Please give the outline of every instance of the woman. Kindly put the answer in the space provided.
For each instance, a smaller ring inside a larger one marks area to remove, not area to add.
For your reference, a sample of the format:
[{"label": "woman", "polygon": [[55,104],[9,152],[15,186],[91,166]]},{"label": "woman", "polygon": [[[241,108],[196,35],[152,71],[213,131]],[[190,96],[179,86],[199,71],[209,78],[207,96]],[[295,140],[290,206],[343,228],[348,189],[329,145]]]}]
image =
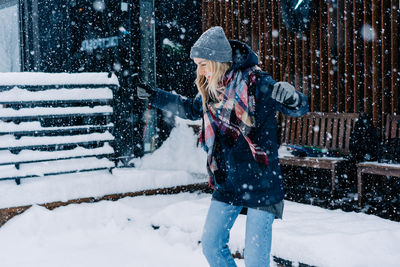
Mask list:
[{"label": "woman", "polygon": [[307,112],[308,108],[306,96],[296,91],[293,86],[285,82],[276,82],[267,73],[259,71],[257,56],[247,45],[238,41],[228,41],[221,27],[216,26],[204,32],[192,47],[190,56],[197,66],[197,77],[195,82],[199,92],[196,98],[188,99],[142,84],[137,86],[138,97],[144,99],[150,99],[153,106],[172,113],[185,119],[196,120],[202,118],[202,131],[199,139],[207,153],[207,168],[210,178],[210,184],[214,190],[211,203],[203,230],[202,242],[203,252],[211,267],[236,266],[228,246],[229,233],[243,206],[248,208],[247,217],[244,257],[246,266],[269,266],[272,235],[272,225],[274,218],[282,218],[284,193],[281,173],[278,161],[277,144],[277,129],[275,116],[277,110],[292,116],[300,116]]}]

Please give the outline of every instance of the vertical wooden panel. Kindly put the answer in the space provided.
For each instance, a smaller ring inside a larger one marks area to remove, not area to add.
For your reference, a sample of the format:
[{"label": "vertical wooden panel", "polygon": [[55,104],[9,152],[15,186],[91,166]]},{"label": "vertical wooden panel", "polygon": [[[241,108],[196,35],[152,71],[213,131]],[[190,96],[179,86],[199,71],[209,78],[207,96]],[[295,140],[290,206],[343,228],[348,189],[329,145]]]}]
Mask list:
[{"label": "vertical wooden panel", "polygon": [[[347,119],[346,124],[346,136],[349,136],[351,133],[351,129],[353,129],[354,124],[354,120],[352,119]],[[349,144],[348,140],[350,140],[350,138],[346,138],[345,141],[347,140],[347,142],[345,142],[345,149],[348,150],[349,148]]]},{"label": "vertical wooden panel", "polygon": [[208,18],[207,6],[207,2],[204,0],[203,0],[202,5],[202,29],[203,33],[207,28],[207,25],[208,19],[206,19],[204,18]]},{"label": "vertical wooden panel", "polygon": [[303,121],[301,117],[297,118],[296,119],[297,123],[296,128],[296,141],[298,145],[302,145],[303,144],[302,135],[301,136],[302,130],[302,124],[303,126],[302,121]]},{"label": "vertical wooden panel", "polygon": [[250,0],[251,16],[251,47],[257,54],[259,50],[258,43],[258,37],[259,39],[258,32],[258,18],[257,1],[252,0],[251,2]]},{"label": "vertical wooden panel", "polygon": [[208,0],[208,19],[207,28],[209,28],[215,25],[214,14],[214,8],[213,10],[214,4],[214,0]]},{"label": "vertical wooden panel", "polygon": [[383,132],[385,132],[384,136],[384,140],[388,140],[389,139],[390,129],[389,131],[390,127],[390,115],[387,115],[386,118],[385,131]]},{"label": "vertical wooden panel", "polygon": [[227,17],[228,15],[227,19],[226,30],[228,33],[229,39],[234,39],[234,13],[233,15],[234,8],[233,4],[234,5],[233,0],[232,2],[228,2],[226,3],[227,9]]},{"label": "vertical wooden panel", "polygon": [[385,123],[385,114],[390,113],[390,93],[391,95],[390,86],[390,80],[391,76],[390,71],[390,60],[391,56],[390,39],[391,34],[390,29],[391,31],[390,24],[390,11],[391,7],[390,5],[390,1],[381,1],[381,25],[382,29],[381,33],[382,33],[381,39],[382,41],[381,46],[382,76],[381,74],[382,84],[381,83],[382,91],[382,102],[381,100],[382,106],[381,113],[382,121],[381,125],[383,130]]},{"label": "vertical wooden panel", "polygon": [[244,1],[247,1],[245,0],[238,0],[237,7],[236,6],[237,21],[236,19],[237,25],[237,39],[239,40],[243,40],[243,36],[242,25],[244,17],[243,19],[242,15],[242,6],[241,6]]},{"label": "vertical wooden panel", "polygon": [[320,48],[319,52],[320,62],[320,82],[319,86],[320,90],[320,111],[328,111],[328,103],[327,99],[329,95],[328,90],[328,68],[327,64],[328,60],[328,52],[327,41],[328,43],[327,37],[328,33],[327,26],[328,21],[327,20],[327,7],[324,0],[320,0],[320,12],[319,16],[320,24]]},{"label": "vertical wooden panel", "polygon": [[224,3],[225,7],[225,32],[227,36],[228,39],[231,38],[230,21],[230,8],[229,3],[226,2]]},{"label": "vertical wooden panel", "polygon": [[371,60],[372,56],[372,47],[371,43],[373,36],[373,31],[371,17],[371,12],[372,6],[370,1],[363,1],[363,13],[364,17],[363,24],[361,32],[363,38],[364,46],[364,71],[363,75],[364,79],[364,94],[363,98],[364,108],[364,112],[371,116],[372,115],[371,104],[372,98],[371,100],[372,86],[372,72],[371,74],[372,66]]},{"label": "vertical wooden panel", "polygon": [[348,119],[342,118],[341,118],[339,122],[338,142],[338,145],[340,149],[343,149],[344,147],[344,143],[346,138],[344,134],[345,128],[345,124]]},{"label": "vertical wooden panel", "polygon": [[243,28],[243,42],[249,43],[251,34],[250,25],[251,27],[250,22],[249,16],[250,12],[248,9],[248,5],[247,2],[249,1],[243,1],[243,15],[244,19]]},{"label": "vertical wooden panel", "polygon": [[[396,138],[397,136],[397,122],[395,120],[391,119],[390,122],[390,130],[391,128],[390,133],[391,131],[390,135],[390,139]],[[393,115],[392,118],[394,118]]]},{"label": "vertical wooden panel", "polygon": [[[313,143],[313,139],[316,132],[314,130],[314,119],[312,117],[308,116],[308,135],[307,133],[308,139],[307,144],[311,144]],[[315,132],[314,133],[314,134],[311,133]]]},{"label": "vertical wooden panel", "polygon": [[399,22],[400,24],[399,17],[399,2],[396,0],[392,0],[391,3],[392,8],[391,9],[391,67],[391,71],[392,75],[391,79],[392,81],[391,85],[392,95],[392,114],[399,114],[399,102],[398,97],[399,99],[400,75],[399,52]]},{"label": "vertical wooden panel", "polygon": [[363,11],[362,0],[354,0],[353,5],[353,23],[354,27],[353,34],[353,41],[354,39],[353,46],[353,65],[354,69],[352,77],[354,81],[354,111],[357,112],[361,111],[360,107],[360,103],[362,103],[362,99],[363,95],[362,93],[363,87],[363,59],[362,61],[363,55],[363,43],[361,38],[362,18]]},{"label": "vertical wooden panel", "polygon": [[285,69],[285,80],[292,84],[294,84],[295,80],[295,63],[296,61],[295,56],[295,52],[296,34],[290,31],[287,31],[287,57],[287,63]]},{"label": "vertical wooden panel", "polygon": [[309,40],[308,36],[304,33],[301,38],[301,42],[302,48],[301,47],[302,53],[302,64],[301,68],[302,76],[302,92],[307,96],[309,96],[310,90],[309,92],[310,82],[310,57]]},{"label": "vertical wooden panel", "polygon": [[225,13],[225,2],[223,1],[218,0],[219,10],[218,8],[219,12],[219,25],[224,28],[225,26],[225,18],[226,20]]},{"label": "vertical wooden panel", "polygon": [[281,79],[280,78],[280,64],[279,41],[280,43],[279,34],[279,17],[278,0],[272,0],[272,31],[271,35],[272,39],[272,59],[273,69],[272,74],[275,80]]},{"label": "vertical wooden panel", "polygon": [[312,143],[315,144],[319,144],[320,141],[319,137],[321,129],[321,125],[322,123],[320,117],[316,118],[314,118],[314,123],[313,130],[314,134],[313,135],[313,139]]},{"label": "vertical wooden panel", "polygon": [[336,76],[335,65],[337,61],[335,54],[335,39],[337,38],[336,33],[336,9],[333,3],[327,5],[327,43],[328,45],[327,50],[328,54],[327,63],[327,75],[328,81],[327,79],[328,96],[327,94],[328,102],[328,106],[327,110],[330,112],[336,112],[336,94],[337,90],[335,78]]},{"label": "vertical wooden panel", "polygon": [[[328,138],[325,135],[325,128],[329,127],[330,123],[329,119],[324,118],[320,117],[318,117],[317,120],[320,121],[319,138],[318,146],[321,147],[327,146],[326,138]],[[326,131],[329,132],[329,130]]]},{"label": "vertical wooden panel", "polygon": [[345,38],[345,22],[344,18],[345,14],[344,0],[337,0],[337,14],[336,18],[337,24],[336,34],[337,38],[336,43],[337,48],[336,51],[337,52],[336,67],[337,68],[336,72],[337,94],[336,92],[337,100],[337,104],[336,104],[338,112],[345,112],[345,82],[346,78],[345,71],[345,43],[346,45]]},{"label": "vertical wooden panel", "polygon": [[223,13],[225,14],[224,23],[224,27],[225,33],[228,39],[232,39],[232,15],[231,6],[230,2],[222,1],[223,3],[224,8]]},{"label": "vertical wooden panel", "polygon": [[375,35],[372,41],[372,103],[373,101],[372,110],[372,116],[375,126],[379,125],[381,120],[380,116],[381,114],[381,92],[382,90],[380,81],[381,79],[381,56],[380,58],[381,52],[381,34],[380,15],[381,17],[380,9],[379,0],[372,0],[372,31]]},{"label": "vertical wooden panel", "polygon": [[265,11],[263,3],[263,0],[259,0],[257,1],[258,17],[258,45],[259,57],[259,61],[260,67],[264,69],[265,71],[265,65],[264,36],[264,30],[263,32],[265,21]]},{"label": "vertical wooden panel", "polygon": [[[287,62],[287,42],[286,38],[287,38],[286,34],[287,30],[286,29],[283,25],[280,14],[278,11],[279,17],[279,65],[279,71],[280,75],[279,80],[285,80],[285,69]],[[280,9],[280,5],[278,0],[279,9]]]},{"label": "vertical wooden panel", "polygon": [[213,0],[213,8],[214,16],[215,20],[214,18],[214,24],[215,22],[214,26],[221,25],[220,23],[219,10],[219,0]]},{"label": "vertical wooden panel", "polygon": [[239,25],[238,18],[238,1],[232,1],[232,14],[231,12],[232,20],[232,39],[239,39],[238,32],[238,23]]},{"label": "vertical wooden panel", "polygon": [[294,55],[294,75],[295,73],[294,82],[295,86],[297,90],[301,89],[302,83],[302,65],[303,67],[302,60],[302,47],[301,34],[294,34],[294,39],[295,37],[294,44],[294,49],[292,52]]},{"label": "vertical wooden panel", "polygon": [[[287,144],[290,143],[290,132],[289,130],[285,132],[285,139]],[[291,122],[292,117],[291,119],[291,117],[287,116],[285,122],[286,120],[285,125],[292,125]]]},{"label": "vertical wooden panel", "polygon": [[302,46],[301,39],[301,34],[294,34],[294,46],[292,51],[291,52],[294,56],[294,84],[297,90],[299,90],[302,85],[301,80],[302,82],[302,67],[303,65],[301,59]]},{"label": "vertical wooden panel", "polygon": [[336,116],[333,120],[332,131],[332,140],[331,144],[333,148],[337,147],[338,139],[338,133],[339,123],[340,123],[338,118]]},{"label": "vertical wooden panel", "polygon": [[251,33],[250,42],[250,47],[254,50],[255,45],[254,44],[254,40],[256,32],[256,21],[257,19],[255,14],[255,10],[254,1],[251,0],[250,3],[250,14],[251,18],[250,23],[251,27],[250,28]]},{"label": "vertical wooden panel", "polygon": [[264,48],[264,52],[265,58],[263,58],[265,69],[268,73],[272,75],[273,74],[273,70],[272,65],[273,64],[272,59],[273,55],[272,46],[272,5],[273,5],[272,1],[263,0],[263,5],[265,9],[264,25],[263,30]]},{"label": "vertical wooden panel", "polygon": [[301,135],[302,139],[302,144],[300,145],[304,145],[302,146],[309,144],[307,143],[308,139],[307,141],[308,135],[307,133],[308,129],[308,123],[310,123],[307,116],[303,116],[302,119],[302,123],[303,127]]},{"label": "vertical wooden panel", "polygon": [[353,87],[354,89],[353,77],[354,73],[353,58],[353,24],[352,17],[353,11],[353,0],[345,1],[344,14],[344,28],[345,34],[344,36],[345,40],[344,73],[344,105],[344,112],[354,112],[354,96],[353,94],[354,92]]},{"label": "vertical wooden panel", "polygon": [[319,107],[319,71],[318,67],[319,57],[319,36],[318,32],[319,28],[319,18],[315,18],[311,25],[310,42],[310,75],[311,80],[310,93],[311,93],[310,100],[310,111],[314,112],[320,110]]},{"label": "vertical wooden panel", "polygon": [[296,124],[297,118],[292,118],[291,121],[291,126],[290,130],[291,128],[290,139],[290,143],[295,144],[297,143],[295,143],[296,137]]}]

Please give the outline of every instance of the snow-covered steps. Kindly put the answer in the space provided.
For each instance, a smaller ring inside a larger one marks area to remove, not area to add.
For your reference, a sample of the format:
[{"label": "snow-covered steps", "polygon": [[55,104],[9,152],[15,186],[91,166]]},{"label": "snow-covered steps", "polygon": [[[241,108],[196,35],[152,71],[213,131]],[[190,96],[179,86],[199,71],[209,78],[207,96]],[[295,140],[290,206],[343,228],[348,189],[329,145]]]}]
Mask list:
[{"label": "snow-covered steps", "polygon": [[6,122],[0,121],[0,135],[12,134],[14,137],[18,138],[22,136],[48,136],[52,134],[56,129],[58,133],[62,132],[66,134],[72,134],[75,132],[79,134],[83,134],[91,132],[98,132],[111,131],[115,125],[113,123],[109,123],[105,125],[100,125],[96,126],[92,125],[85,125],[65,126],[59,127],[55,126],[50,128],[41,126],[39,121],[24,122],[18,123],[10,122]]},{"label": "snow-covered steps", "polygon": [[101,147],[90,149],[79,147],[69,150],[53,151],[43,151],[21,150],[17,155],[11,152],[6,150],[0,151],[0,165],[10,165],[15,164],[15,162],[23,163],[27,163],[45,161],[51,161],[61,159],[66,159],[80,157],[99,156],[108,155],[114,153],[113,149],[109,143],[103,143],[105,144]]},{"label": "snow-covered steps", "polygon": [[82,101],[87,100],[91,102],[96,101],[112,100],[113,96],[112,91],[107,87],[92,89],[79,86],[79,88],[68,88],[68,89],[61,85],[58,89],[49,89],[43,90],[42,86],[41,90],[30,90],[29,86],[22,86],[23,89],[17,86],[13,87],[12,89],[8,90],[3,89],[0,93],[1,98],[3,103],[9,104],[13,104],[19,102],[22,104],[27,103],[31,103],[37,101],[45,102],[76,101]]},{"label": "snow-covered steps", "polygon": [[110,132],[107,131],[103,133],[97,133],[74,135],[52,136],[34,136],[20,137],[16,139],[11,135],[5,135],[0,137],[0,150],[5,150],[7,149],[12,151],[26,149],[38,149],[43,146],[54,147],[66,146],[75,144],[79,145],[81,144],[100,143],[109,142],[114,140],[114,138]]},{"label": "snow-covered steps", "polygon": [[[98,106],[93,108],[89,107],[38,107],[17,109],[9,108],[4,108],[0,109],[0,119],[4,121],[7,120],[17,120],[15,119],[24,120],[31,120],[32,117],[51,118],[70,116],[77,115],[89,115],[93,116],[93,114],[98,115],[112,115],[112,107],[108,106]],[[0,99],[0,103],[5,104],[1,101]],[[6,105],[9,106],[9,104]]]},{"label": "snow-covered steps", "polygon": [[113,145],[114,140],[113,131],[113,92],[119,88],[118,80],[114,74],[110,78],[107,73],[54,74],[40,73],[8,73],[0,75],[0,180],[14,179],[19,183],[21,178],[41,176],[45,175],[111,168],[115,166],[113,159],[114,150]]},{"label": "snow-covered steps", "polygon": [[20,164],[19,169],[15,168],[11,165],[0,166],[0,171],[2,174],[2,176],[16,178],[36,177],[39,176],[69,173],[77,172],[82,171],[97,170],[102,169],[111,168],[115,165],[106,158],[98,159],[95,157],[89,157],[85,158],[81,157],[81,158],[66,159],[64,160],[60,159],[56,161],[48,161],[29,163]]}]

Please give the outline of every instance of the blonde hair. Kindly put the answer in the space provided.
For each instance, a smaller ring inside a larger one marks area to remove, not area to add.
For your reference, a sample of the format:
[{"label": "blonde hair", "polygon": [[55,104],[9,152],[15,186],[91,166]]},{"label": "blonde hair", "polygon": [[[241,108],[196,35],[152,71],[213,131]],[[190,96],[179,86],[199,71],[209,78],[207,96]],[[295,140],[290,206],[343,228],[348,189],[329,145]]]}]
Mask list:
[{"label": "blonde hair", "polygon": [[195,83],[201,95],[202,95],[203,109],[204,110],[207,103],[211,100],[218,102],[220,102],[219,96],[224,89],[221,85],[221,83],[225,75],[227,70],[231,67],[231,63],[211,61],[212,60],[206,60],[206,64],[211,66],[212,76],[208,82],[204,75],[200,75],[197,68],[197,77]]}]

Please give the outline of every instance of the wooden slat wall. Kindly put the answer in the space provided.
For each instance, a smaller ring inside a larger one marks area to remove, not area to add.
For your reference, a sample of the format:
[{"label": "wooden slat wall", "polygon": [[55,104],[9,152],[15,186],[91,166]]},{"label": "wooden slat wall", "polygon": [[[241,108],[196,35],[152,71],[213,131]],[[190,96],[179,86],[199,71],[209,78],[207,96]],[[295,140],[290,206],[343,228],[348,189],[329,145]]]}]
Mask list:
[{"label": "wooden slat wall", "polygon": [[275,80],[289,81],[309,97],[310,111],[333,112],[367,112],[378,127],[385,125],[386,114],[399,114],[400,67],[399,48],[399,26],[400,28],[399,0],[338,0],[334,1],[312,0],[315,6],[313,20],[310,30],[305,33],[296,34],[287,30],[281,20],[279,0],[203,0],[203,31],[212,26],[221,25],[230,39],[236,39],[246,42],[258,53],[261,67],[272,75]]}]

